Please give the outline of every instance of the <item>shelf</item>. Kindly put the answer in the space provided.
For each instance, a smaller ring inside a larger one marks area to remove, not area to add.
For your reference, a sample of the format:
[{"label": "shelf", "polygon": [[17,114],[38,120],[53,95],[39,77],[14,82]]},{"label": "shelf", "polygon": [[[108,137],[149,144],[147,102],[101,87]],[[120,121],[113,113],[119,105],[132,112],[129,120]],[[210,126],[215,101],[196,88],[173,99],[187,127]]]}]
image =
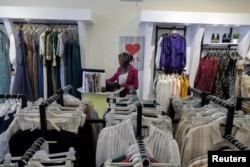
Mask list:
[{"label": "shelf", "polygon": [[229,48],[233,46],[238,46],[238,43],[209,43],[207,44],[203,44],[203,48]]}]

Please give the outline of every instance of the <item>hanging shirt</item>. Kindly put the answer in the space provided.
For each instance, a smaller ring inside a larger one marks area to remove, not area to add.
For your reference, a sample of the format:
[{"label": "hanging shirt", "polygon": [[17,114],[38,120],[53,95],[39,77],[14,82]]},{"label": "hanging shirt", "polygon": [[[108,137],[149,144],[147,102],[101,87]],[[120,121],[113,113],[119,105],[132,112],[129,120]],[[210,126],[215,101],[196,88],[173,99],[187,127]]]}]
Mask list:
[{"label": "hanging shirt", "polygon": [[208,58],[205,58],[207,57],[201,58],[197,73],[195,79],[194,83],[194,87],[200,90],[205,91],[212,92],[213,87],[216,76],[218,69],[219,64],[219,60],[217,57],[213,56],[212,56]]},{"label": "hanging shirt", "polygon": [[67,62],[66,56],[67,52],[67,45],[66,45],[68,40],[68,36],[66,32],[62,32],[59,34],[58,35],[57,49],[56,56],[57,54],[60,58],[60,73],[61,83],[61,87],[65,87],[67,85],[66,81],[67,77],[67,66],[66,62]]},{"label": "hanging shirt", "polygon": [[162,51],[161,50],[160,65],[160,69],[166,71],[179,71],[183,69],[186,65],[186,40],[184,37],[177,33],[172,33],[172,34],[167,37],[168,38],[163,38],[161,45]]},{"label": "hanging shirt", "polygon": [[161,36],[158,41],[157,44],[157,48],[155,48],[156,50],[156,54],[155,61],[156,69],[159,69],[160,68],[159,64],[160,65],[161,49],[161,43],[163,39],[163,37]]},{"label": "hanging shirt", "polygon": [[[12,71],[13,69],[15,73],[16,70],[17,63],[16,58],[16,50],[15,37],[12,31],[9,36],[10,45],[9,48],[9,59],[12,66]],[[12,91],[14,80],[15,75],[11,75],[10,88],[10,93],[12,93]]]}]

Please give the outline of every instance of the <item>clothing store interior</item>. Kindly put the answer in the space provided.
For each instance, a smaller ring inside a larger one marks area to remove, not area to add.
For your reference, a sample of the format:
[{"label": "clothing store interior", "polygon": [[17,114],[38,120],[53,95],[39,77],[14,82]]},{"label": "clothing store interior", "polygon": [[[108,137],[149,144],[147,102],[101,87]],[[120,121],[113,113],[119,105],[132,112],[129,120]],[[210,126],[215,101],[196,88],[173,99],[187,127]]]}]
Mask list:
[{"label": "clothing store interior", "polygon": [[[243,167],[249,165],[250,159],[250,93],[250,16],[249,8],[250,2],[239,2],[224,0],[219,2],[207,1],[196,2],[192,0],[185,2],[162,0],[91,0],[83,1],[77,0],[73,3],[66,0],[35,2],[30,0],[10,2],[6,0],[1,0],[0,5],[0,167],[122,167],[126,166],[137,167],[201,167],[230,165]],[[231,161],[230,156],[239,159]],[[218,160],[219,155],[225,157]]]}]

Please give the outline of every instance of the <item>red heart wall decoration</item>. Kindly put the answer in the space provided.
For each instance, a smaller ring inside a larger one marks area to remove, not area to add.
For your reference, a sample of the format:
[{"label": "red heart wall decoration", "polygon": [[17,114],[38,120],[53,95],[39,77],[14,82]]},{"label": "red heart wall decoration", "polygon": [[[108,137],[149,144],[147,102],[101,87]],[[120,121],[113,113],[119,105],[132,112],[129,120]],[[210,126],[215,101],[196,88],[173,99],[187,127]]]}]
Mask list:
[{"label": "red heart wall decoration", "polygon": [[137,44],[127,44],[125,45],[126,51],[130,53],[132,56],[140,50],[140,44],[136,43]]}]

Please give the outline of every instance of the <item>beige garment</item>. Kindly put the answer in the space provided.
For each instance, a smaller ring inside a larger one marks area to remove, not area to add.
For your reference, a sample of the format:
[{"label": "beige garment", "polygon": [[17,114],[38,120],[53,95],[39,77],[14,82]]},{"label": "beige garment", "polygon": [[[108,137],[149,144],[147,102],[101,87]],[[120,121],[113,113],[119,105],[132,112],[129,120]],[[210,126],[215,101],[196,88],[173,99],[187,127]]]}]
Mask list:
[{"label": "beige garment", "polygon": [[[189,132],[183,140],[183,143],[180,151],[182,163],[182,167],[187,167],[189,162],[193,159],[197,158],[198,157],[206,155],[209,150],[219,150],[222,146],[229,146],[233,151],[235,146],[234,146],[228,141],[223,138],[223,135],[225,130],[223,126],[222,125],[221,127],[219,122],[215,120],[207,125],[199,126],[190,130]],[[237,122],[237,127],[236,125],[232,128],[232,132],[231,135],[236,139],[240,141],[246,145],[248,148],[250,145],[250,134],[249,127],[243,122]]]},{"label": "beige garment", "polygon": [[53,37],[52,39],[53,35],[53,32],[49,32],[51,33],[47,34],[46,39],[46,60],[50,60],[51,62],[53,55]]},{"label": "beige garment", "polygon": [[241,110],[245,112],[250,113],[250,106],[249,102],[250,104],[249,100],[248,102],[243,102],[241,106]]},{"label": "beige garment", "polygon": [[38,79],[37,60],[36,53],[35,40],[33,35],[28,33],[24,35],[24,39],[26,48],[26,57],[25,61],[27,66],[28,73],[31,86],[33,94],[34,100],[37,100],[38,98]]},{"label": "beige garment", "polygon": [[250,97],[250,76],[246,75],[244,75],[242,76],[241,89],[241,97]]},{"label": "beige garment", "polygon": [[208,165],[208,159],[207,155],[206,155],[199,157],[190,161],[188,167],[207,167]]},{"label": "beige garment", "polygon": [[196,122],[191,120],[193,119],[186,119],[186,121],[183,121],[183,122],[179,128],[179,130],[178,130],[176,135],[175,138],[180,148],[181,148],[183,141],[183,140],[190,130],[199,126],[202,126],[211,122],[212,120],[213,122],[213,119],[207,118],[202,118],[201,123],[194,123]]}]

